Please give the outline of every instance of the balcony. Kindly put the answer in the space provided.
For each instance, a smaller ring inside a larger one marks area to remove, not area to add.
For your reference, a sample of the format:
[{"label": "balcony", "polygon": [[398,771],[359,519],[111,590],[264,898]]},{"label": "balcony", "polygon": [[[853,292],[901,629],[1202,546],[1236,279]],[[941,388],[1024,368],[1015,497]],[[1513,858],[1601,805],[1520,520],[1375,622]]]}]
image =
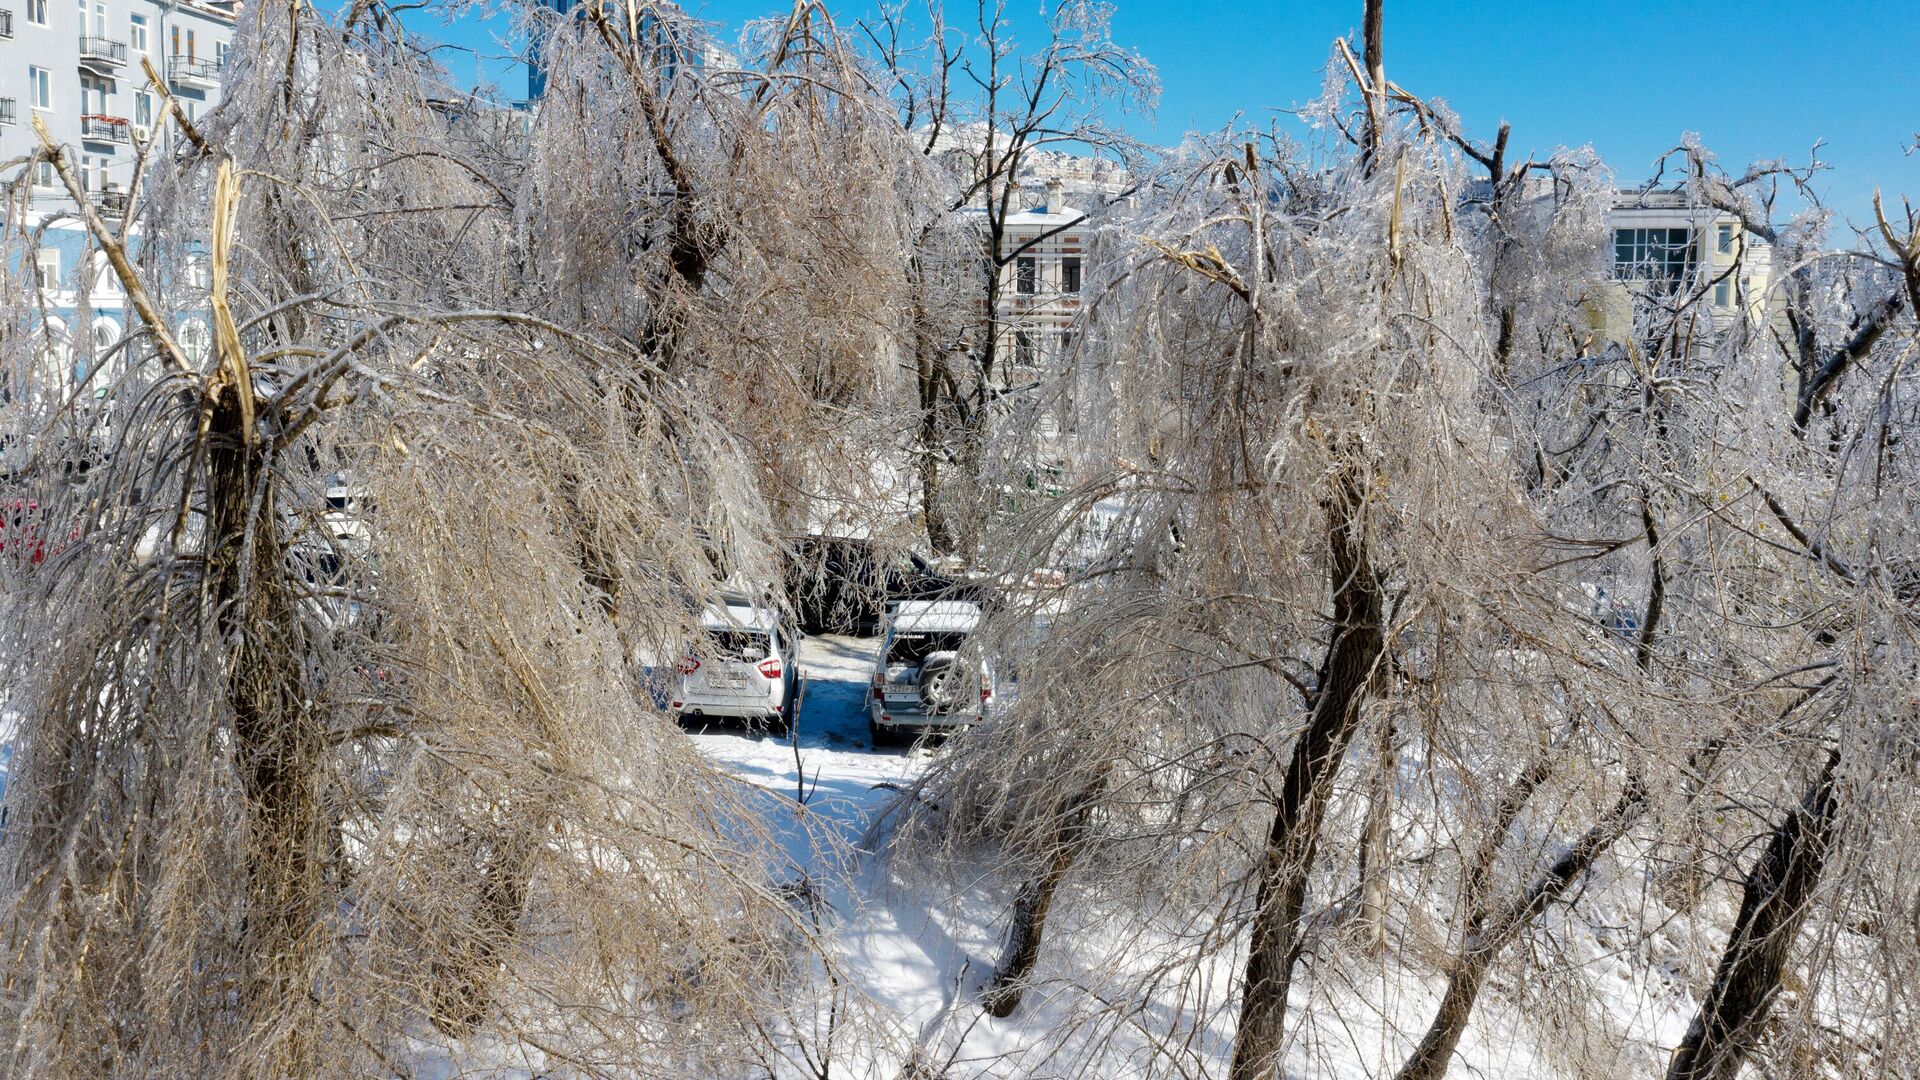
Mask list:
[{"label": "balcony", "polygon": [[13,38],[13,18],[11,10],[0,10],[0,38]]},{"label": "balcony", "polygon": [[186,56],[175,55],[168,59],[167,80],[173,84],[204,89],[213,89],[219,86],[220,67],[217,61],[204,60]]},{"label": "balcony", "polygon": [[81,66],[97,70],[111,71],[125,66],[127,62],[127,44],[100,37],[83,36],[79,40],[79,61]]},{"label": "balcony", "polygon": [[117,189],[108,189],[93,193],[93,202],[102,216],[112,218],[122,218],[127,214],[129,207],[128,193]]},{"label": "balcony", "polygon": [[16,100],[12,98],[0,98],[0,125],[11,125],[17,123],[17,107]]},{"label": "balcony", "polygon": [[86,142],[126,144],[130,141],[129,122],[126,118],[96,114],[81,116],[81,139]]}]

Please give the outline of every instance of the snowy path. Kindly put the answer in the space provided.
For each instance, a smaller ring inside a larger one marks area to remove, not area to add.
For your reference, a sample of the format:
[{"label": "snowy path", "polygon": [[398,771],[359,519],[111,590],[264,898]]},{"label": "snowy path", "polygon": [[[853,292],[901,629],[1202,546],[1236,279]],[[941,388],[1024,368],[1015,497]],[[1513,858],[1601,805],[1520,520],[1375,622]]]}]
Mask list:
[{"label": "snowy path", "polygon": [[[997,941],[996,912],[982,910],[978,893],[962,897],[893,882],[883,863],[857,848],[877,816],[918,780],[932,752],[900,746],[871,746],[864,703],[878,640],[825,635],[802,640],[799,655],[805,686],[794,740],[757,736],[738,726],[714,726],[688,734],[708,761],[765,792],[761,824],[772,832],[788,862],[787,878],[813,882],[831,911],[836,948],[844,974],[871,1000],[890,1013],[897,1037],[922,1045],[941,1041],[939,1029],[959,997],[974,991],[989,969]],[[795,799],[801,769],[805,774],[805,805]]]}]

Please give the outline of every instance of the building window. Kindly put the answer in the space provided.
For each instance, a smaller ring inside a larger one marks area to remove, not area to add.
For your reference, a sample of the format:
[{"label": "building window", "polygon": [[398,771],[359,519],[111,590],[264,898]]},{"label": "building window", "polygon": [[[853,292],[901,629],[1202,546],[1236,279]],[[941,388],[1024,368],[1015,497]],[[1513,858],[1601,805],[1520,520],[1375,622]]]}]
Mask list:
[{"label": "building window", "polygon": [[[119,326],[114,320],[105,317],[95,320],[92,331],[92,350],[89,358],[77,360],[75,364],[75,380],[84,382],[90,374],[97,372],[106,376],[110,365],[109,354],[120,339]],[[91,393],[94,398],[108,397],[110,377],[102,377],[95,386],[91,387]]]},{"label": "building window", "polygon": [[193,255],[188,258],[187,265],[187,276],[189,285],[196,289],[210,289],[210,269],[207,257],[203,255]]},{"label": "building window", "polygon": [[1037,287],[1037,260],[1030,256],[1023,256],[1016,259],[1016,292],[1020,294],[1035,294]]},{"label": "building window", "polygon": [[1714,305],[1720,307],[1728,307],[1731,303],[1731,281],[1723,279],[1716,284],[1714,289],[1713,300]]},{"label": "building window", "polygon": [[108,102],[108,81],[90,76],[82,76],[81,81],[80,110],[83,114],[106,115],[110,112]]},{"label": "building window", "polygon": [[51,162],[45,160],[36,163],[34,170],[34,184],[39,187],[50,188],[56,186],[56,177],[54,168]]},{"label": "building window", "polygon": [[202,364],[206,359],[210,346],[210,335],[205,323],[198,319],[189,319],[180,327],[179,342],[182,351],[190,362],[196,365]]},{"label": "building window", "polygon": [[81,185],[83,190],[92,193],[98,193],[103,187],[105,159],[90,155],[81,155]]},{"label": "building window", "polygon": [[1059,344],[1059,355],[1064,358],[1072,355],[1076,340],[1076,335],[1074,331],[1069,330],[1060,332],[1058,336]]},{"label": "building window", "polygon": [[190,29],[185,32],[186,46],[186,55],[189,60],[196,58],[195,39],[195,31]]},{"label": "building window", "polygon": [[1016,331],[1014,342],[1014,359],[1016,368],[1020,369],[1029,370],[1033,368],[1035,363],[1035,342],[1033,336],[1029,331]]},{"label": "building window", "polygon": [[131,18],[130,31],[130,46],[133,52],[146,53],[149,47],[149,26],[147,16],[140,14],[132,14]]},{"label": "building window", "polygon": [[59,287],[60,271],[60,258],[58,249],[42,249],[36,255],[35,267],[36,285],[43,290],[55,290]]},{"label": "building window", "polygon": [[136,94],[134,102],[134,124],[144,128],[152,126],[153,118],[153,98],[151,94],[143,91]]},{"label": "building window", "polygon": [[227,42],[217,42],[215,46],[216,51],[215,56],[216,65],[223,70],[225,65],[229,46]]},{"label": "building window", "polygon": [[1692,230],[1688,228],[1627,228],[1615,230],[1614,276],[1619,279],[1650,282],[1658,292],[1674,292],[1694,272],[1695,256]]},{"label": "building window", "polygon": [[1062,259],[1061,272],[1061,289],[1063,293],[1074,294],[1081,292],[1082,284],[1082,275],[1081,260],[1077,257],[1067,257]]},{"label": "building window", "polygon": [[48,20],[46,0],[27,0],[27,21],[32,24],[44,27],[49,25]]},{"label": "building window", "polygon": [[43,359],[52,373],[58,373],[64,370],[68,356],[67,327],[65,321],[57,317],[50,317],[45,324],[44,335]]},{"label": "building window", "polygon": [[1720,224],[1717,230],[1717,250],[1719,254],[1732,254],[1734,249],[1734,226],[1730,224]]},{"label": "building window", "polygon": [[34,109],[50,110],[52,106],[50,73],[47,69],[29,66],[29,89],[30,101]]}]

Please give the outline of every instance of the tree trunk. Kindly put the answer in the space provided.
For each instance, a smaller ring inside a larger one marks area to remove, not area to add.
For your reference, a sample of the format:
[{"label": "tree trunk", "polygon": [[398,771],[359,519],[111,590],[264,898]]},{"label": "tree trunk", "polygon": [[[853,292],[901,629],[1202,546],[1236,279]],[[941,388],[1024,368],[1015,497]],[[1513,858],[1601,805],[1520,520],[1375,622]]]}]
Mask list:
[{"label": "tree trunk", "polygon": [[[298,622],[281,587],[285,559],[276,529],[277,509],[265,470],[268,464],[261,446],[250,441],[237,393],[229,386],[212,403],[207,428],[208,563],[220,635],[229,646],[227,688],[238,771],[253,827],[247,833],[249,890],[245,933],[250,939],[244,992],[251,1023],[267,1022],[279,1037],[260,1054],[264,1068],[277,1075],[308,1075],[315,1055],[313,1026],[299,1018],[313,994],[310,966],[327,906],[322,895],[328,826],[314,786],[323,743],[321,728],[300,693],[300,642],[284,638]],[[295,1014],[277,1022],[268,1019],[275,1013]]]},{"label": "tree trunk", "polygon": [[1286,1005],[1297,948],[1298,923],[1331,783],[1353,735],[1362,702],[1384,648],[1382,587],[1371,565],[1362,516],[1364,494],[1352,470],[1343,474],[1329,506],[1330,577],[1334,602],[1334,637],[1320,672],[1319,689],[1305,730],[1296,740],[1264,850],[1229,1080],[1261,1080],[1272,1075],[1283,1046]]},{"label": "tree trunk", "polygon": [[433,964],[435,979],[428,989],[428,1014],[436,1026],[454,1036],[470,1035],[485,1020],[495,995],[494,987],[505,955],[518,930],[530,894],[540,823],[528,831],[513,831],[505,837],[501,848],[486,863],[472,927],[460,934],[451,957]]},{"label": "tree trunk", "polygon": [[917,258],[910,270],[910,282],[916,289],[913,305],[915,369],[919,414],[917,473],[921,488],[921,506],[928,542],[936,555],[951,555],[957,547],[957,540],[945,507],[942,486],[942,448],[941,407],[943,398],[942,371],[937,344],[930,327],[931,318],[921,288],[921,273]]},{"label": "tree trunk", "polygon": [[1389,881],[1389,836],[1397,768],[1394,724],[1384,718],[1379,727],[1375,748],[1376,756],[1368,809],[1363,825],[1360,848],[1360,896],[1359,935],[1362,945],[1378,954],[1386,945],[1386,911]]},{"label": "tree trunk", "polygon": [[1809,902],[1819,882],[1832,846],[1836,815],[1835,774],[1840,754],[1832,750],[1822,771],[1799,806],[1776,827],[1764,852],[1746,877],[1742,905],[1711,988],[1670,1063],[1667,1080],[1734,1080],[1758,1036],[1780,984],[1787,957],[1809,913]]},{"label": "tree trunk", "polygon": [[1058,889],[1077,857],[1095,802],[1105,785],[1104,775],[1089,783],[1064,809],[1047,865],[1041,874],[1024,882],[1017,893],[1006,947],[983,1003],[988,1014],[1003,1019],[1011,1015],[1019,1006],[1042,945],[1047,917]]},{"label": "tree trunk", "polygon": [[[1506,947],[1595,863],[1639,817],[1645,805],[1645,791],[1637,779],[1630,779],[1616,804],[1518,898],[1497,912],[1481,900],[1470,914],[1462,953],[1455,961],[1439,1011],[1419,1045],[1397,1075],[1397,1080],[1438,1080],[1445,1075],[1491,965]],[[1493,855],[1497,852],[1499,837],[1491,837],[1468,880],[1484,890]],[[1509,796],[1502,804],[1501,836],[1526,798]],[[1529,794],[1545,773],[1538,765],[1516,782],[1515,790]]]}]

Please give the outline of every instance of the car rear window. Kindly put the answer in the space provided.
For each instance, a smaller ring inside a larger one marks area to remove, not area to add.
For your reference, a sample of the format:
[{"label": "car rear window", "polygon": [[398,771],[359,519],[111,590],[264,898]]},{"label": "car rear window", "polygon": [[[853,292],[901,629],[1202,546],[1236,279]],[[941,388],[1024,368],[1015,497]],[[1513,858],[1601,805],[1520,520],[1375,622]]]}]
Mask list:
[{"label": "car rear window", "polygon": [[728,630],[708,630],[709,648],[714,659],[737,661],[759,661],[770,654],[770,639],[768,634],[759,631],[726,629]]},{"label": "car rear window", "polygon": [[966,635],[958,632],[938,633],[912,633],[896,634],[888,648],[887,663],[919,663],[932,653],[946,651],[958,651],[966,639]]}]

